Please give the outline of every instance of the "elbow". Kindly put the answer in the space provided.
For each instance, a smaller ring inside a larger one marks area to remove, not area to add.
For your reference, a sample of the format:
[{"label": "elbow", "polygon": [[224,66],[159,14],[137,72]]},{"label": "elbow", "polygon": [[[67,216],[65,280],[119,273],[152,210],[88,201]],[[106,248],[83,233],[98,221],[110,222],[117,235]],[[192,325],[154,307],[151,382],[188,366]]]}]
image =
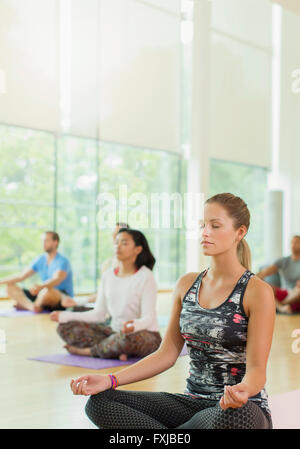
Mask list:
[{"label": "elbow", "polygon": [[164,348],[159,347],[156,352],[159,356],[160,360],[163,360],[164,362],[165,367],[164,369],[166,370],[173,367],[176,363],[177,360],[179,356],[177,353],[175,354],[168,350],[167,352]]}]

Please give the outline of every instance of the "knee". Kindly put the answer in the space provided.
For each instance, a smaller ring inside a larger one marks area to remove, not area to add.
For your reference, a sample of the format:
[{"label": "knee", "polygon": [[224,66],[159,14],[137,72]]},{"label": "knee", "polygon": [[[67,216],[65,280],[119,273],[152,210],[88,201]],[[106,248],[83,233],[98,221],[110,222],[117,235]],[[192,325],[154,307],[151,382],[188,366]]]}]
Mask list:
[{"label": "knee", "polygon": [[115,392],[111,390],[107,390],[102,392],[95,395],[91,395],[86,404],[85,408],[85,412],[87,416],[97,427],[101,427],[105,428],[105,423],[106,425],[109,418],[109,411],[110,407],[109,405],[112,401],[112,394]]},{"label": "knee", "polygon": [[65,333],[66,329],[68,329],[68,323],[59,323],[56,329],[57,332],[59,336],[63,336]]},{"label": "knee", "polygon": [[258,407],[249,400],[246,404],[239,408],[229,408],[225,410],[221,409],[217,416],[215,424],[217,429],[256,429],[258,422],[257,416],[260,411]]},{"label": "knee", "polygon": [[43,288],[38,294],[38,299],[44,301],[42,302],[46,301],[45,302],[51,298],[51,296],[48,288]]}]

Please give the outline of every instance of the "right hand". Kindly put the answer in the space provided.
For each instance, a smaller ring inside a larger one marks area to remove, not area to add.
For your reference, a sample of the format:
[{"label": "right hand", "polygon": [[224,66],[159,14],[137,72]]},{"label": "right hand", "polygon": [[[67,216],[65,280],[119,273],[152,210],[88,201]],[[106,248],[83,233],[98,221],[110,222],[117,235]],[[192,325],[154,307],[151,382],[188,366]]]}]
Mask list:
[{"label": "right hand", "polygon": [[111,378],[107,375],[87,375],[81,377],[76,380],[72,379],[70,385],[72,391],[74,395],[83,395],[87,396],[90,395],[94,395],[111,388]]}]

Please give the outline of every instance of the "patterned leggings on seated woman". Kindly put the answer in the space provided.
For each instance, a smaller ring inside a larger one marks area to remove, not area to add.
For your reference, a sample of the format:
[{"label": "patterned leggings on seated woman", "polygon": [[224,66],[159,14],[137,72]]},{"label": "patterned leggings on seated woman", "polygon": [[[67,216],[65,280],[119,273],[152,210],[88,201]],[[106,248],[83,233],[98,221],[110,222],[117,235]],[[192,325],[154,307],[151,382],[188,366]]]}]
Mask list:
[{"label": "patterned leggings on seated woman", "polygon": [[218,401],[207,400],[193,397],[183,394],[176,393],[115,390],[110,389],[90,397],[86,405],[86,412],[91,421],[99,428],[106,429],[203,429],[272,429],[272,421],[270,415],[250,399],[242,408],[230,408],[223,410],[220,406]]},{"label": "patterned leggings on seated woman", "polygon": [[67,344],[81,348],[91,348],[91,354],[93,357],[106,358],[116,358],[125,353],[128,357],[144,357],[155,351],[159,348],[162,339],[159,332],[155,332],[144,330],[127,334],[120,332],[115,332],[110,326],[99,323],[90,323],[79,321],[72,321],[59,324],[57,331],[60,336]]}]

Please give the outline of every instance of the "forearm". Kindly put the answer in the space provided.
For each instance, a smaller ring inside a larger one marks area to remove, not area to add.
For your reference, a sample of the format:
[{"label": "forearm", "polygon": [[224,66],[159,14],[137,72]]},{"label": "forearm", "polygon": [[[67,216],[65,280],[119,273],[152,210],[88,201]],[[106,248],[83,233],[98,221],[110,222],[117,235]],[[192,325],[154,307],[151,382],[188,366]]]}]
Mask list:
[{"label": "forearm", "polygon": [[260,368],[252,368],[248,370],[243,378],[242,383],[246,385],[249,395],[249,397],[255,396],[257,394],[264,388],[266,380],[266,375],[265,371]]},{"label": "forearm", "polygon": [[151,316],[149,317],[144,317],[136,319],[133,320],[134,332],[137,332],[148,328],[151,323],[152,323],[153,319]]},{"label": "forearm", "polygon": [[12,283],[17,283],[23,281],[24,279],[23,275],[19,274],[19,275],[12,276],[5,278],[1,279],[0,281],[0,285],[2,285]]},{"label": "forearm", "polygon": [[155,376],[169,369],[174,365],[174,361],[170,359],[167,355],[158,349],[157,351],[144,358],[140,361],[131,366],[114,373],[117,378],[120,385],[125,385],[147,379]]},{"label": "forearm", "polygon": [[53,288],[59,285],[64,280],[55,278],[40,284],[40,287],[45,288],[49,288],[47,289]]}]

